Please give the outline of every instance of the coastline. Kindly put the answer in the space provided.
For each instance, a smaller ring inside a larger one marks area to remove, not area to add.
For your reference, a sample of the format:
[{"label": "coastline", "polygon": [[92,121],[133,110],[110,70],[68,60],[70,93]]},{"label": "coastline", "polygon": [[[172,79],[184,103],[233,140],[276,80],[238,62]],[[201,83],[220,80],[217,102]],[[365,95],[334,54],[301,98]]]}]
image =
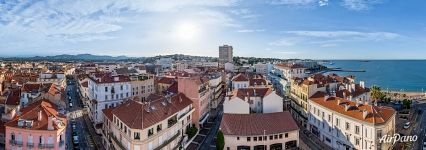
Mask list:
[{"label": "coastline", "polygon": [[425,92],[417,91],[403,91],[405,92],[399,91],[382,91],[385,92],[387,96],[396,97],[403,97],[404,93],[405,94],[405,98],[426,98],[426,94]]}]

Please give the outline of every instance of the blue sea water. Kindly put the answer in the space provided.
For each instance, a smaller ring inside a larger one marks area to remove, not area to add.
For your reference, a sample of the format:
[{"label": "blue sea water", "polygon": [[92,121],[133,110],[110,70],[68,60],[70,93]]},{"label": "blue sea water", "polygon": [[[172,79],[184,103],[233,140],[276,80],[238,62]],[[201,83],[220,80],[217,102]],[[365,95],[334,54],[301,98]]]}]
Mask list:
[{"label": "blue sea water", "polygon": [[355,60],[333,60],[334,65],[326,64],[326,66],[335,68],[338,67],[345,70],[365,70],[365,72],[331,72],[340,75],[346,76],[349,75],[354,75],[357,82],[361,81],[365,81],[366,86],[379,85],[383,90],[390,89],[388,90],[407,91],[422,91],[423,88],[426,92],[426,60],[371,60],[367,62],[363,61]]}]

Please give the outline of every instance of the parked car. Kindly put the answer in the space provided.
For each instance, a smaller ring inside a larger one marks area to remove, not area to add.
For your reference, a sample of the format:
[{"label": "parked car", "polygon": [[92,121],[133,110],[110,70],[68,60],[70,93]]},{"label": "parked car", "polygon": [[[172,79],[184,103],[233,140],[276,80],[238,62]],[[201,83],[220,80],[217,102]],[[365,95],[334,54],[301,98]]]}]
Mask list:
[{"label": "parked car", "polygon": [[403,127],[404,129],[408,129],[410,127],[411,123],[410,122],[406,122]]},{"label": "parked car", "polygon": [[72,103],[70,101],[69,105],[70,109],[72,107]]},{"label": "parked car", "polygon": [[423,143],[423,150],[426,150],[426,138]]}]

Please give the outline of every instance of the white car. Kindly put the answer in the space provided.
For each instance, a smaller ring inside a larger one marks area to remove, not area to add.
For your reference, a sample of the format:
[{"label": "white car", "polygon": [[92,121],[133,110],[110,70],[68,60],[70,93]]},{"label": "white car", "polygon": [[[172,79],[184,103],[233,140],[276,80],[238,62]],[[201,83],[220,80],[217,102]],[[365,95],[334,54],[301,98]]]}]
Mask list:
[{"label": "white car", "polygon": [[404,129],[408,129],[410,126],[411,125],[410,122],[406,122],[408,123],[405,123],[403,127]]}]

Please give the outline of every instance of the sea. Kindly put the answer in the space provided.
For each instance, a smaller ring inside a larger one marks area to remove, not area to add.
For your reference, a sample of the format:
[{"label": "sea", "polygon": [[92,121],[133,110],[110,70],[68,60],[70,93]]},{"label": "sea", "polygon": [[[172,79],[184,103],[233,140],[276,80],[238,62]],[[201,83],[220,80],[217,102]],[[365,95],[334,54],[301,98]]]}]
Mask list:
[{"label": "sea", "polygon": [[341,71],[327,72],[328,73],[335,73],[342,76],[353,75],[355,76],[356,82],[365,81],[366,86],[379,85],[383,90],[402,91],[419,92],[426,91],[426,60],[370,60],[366,61],[354,60],[333,60],[328,63],[322,65],[329,67],[334,68],[340,68],[344,70],[363,70],[366,72],[345,72]]}]

